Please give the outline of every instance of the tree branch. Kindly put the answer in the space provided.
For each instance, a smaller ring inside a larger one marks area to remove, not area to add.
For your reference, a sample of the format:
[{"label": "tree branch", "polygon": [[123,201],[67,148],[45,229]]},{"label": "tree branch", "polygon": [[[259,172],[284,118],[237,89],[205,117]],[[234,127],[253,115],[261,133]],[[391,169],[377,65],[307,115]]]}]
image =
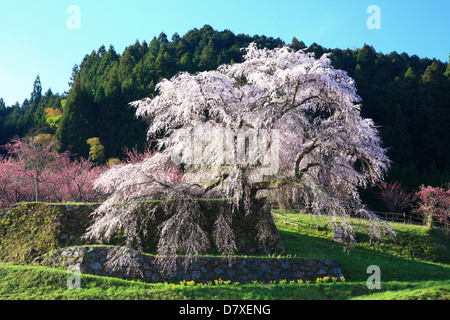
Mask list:
[{"label": "tree branch", "polygon": [[229,177],[229,173],[223,173],[217,180],[205,188],[203,190],[203,194],[205,194],[207,193],[216,187],[224,180]]},{"label": "tree branch", "polygon": [[299,174],[299,170],[300,164],[303,159],[306,155],[310,153],[318,147],[317,140],[318,142],[319,138],[316,138],[311,145],[303,150],[302,153],[299,154],[296,160],[295,167],[295,176],[298,176]]}]

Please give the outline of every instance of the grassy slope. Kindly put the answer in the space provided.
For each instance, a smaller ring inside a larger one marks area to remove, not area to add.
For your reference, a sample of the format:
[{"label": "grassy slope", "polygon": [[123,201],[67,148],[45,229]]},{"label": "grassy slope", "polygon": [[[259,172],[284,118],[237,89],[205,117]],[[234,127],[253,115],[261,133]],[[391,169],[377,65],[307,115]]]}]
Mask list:
[{"label": "grassy slope", "polygon": [[[81,290],[67,290],[66,282],[69,275],[66,271],[46,268],[7,264],[0,264],[0,298],[5,299],[167,299],[224,299],[228,300],[261,299],[443,299],[450,300],[450,268],[448,247],[450,242],[444,233],[423,227],[398,224],[392,224],[397,233],[396,240],[388,240],[381,245],[373,245],[369,243],[364,223],[354,219],[359,245],[348,254],[343,252],[341,244],[334,243],[331,239],[332,233],[330,229],[316,230],[315,225],[325,226],[325,221],[309,216],[290,215],[300,220],[300,230],[293,230],[280,224],[278,226],[286,248],[286,255],[301,257],[315,257],[334,258],[339,262],[346,279],[345,283],[332,283],[310,284],[286,283],[266,285],[258,284],[243,284],[239,285],[223,284],[206,286],[173,284],[146,284],[141,282],[82,275]],[[381,270],[381,290],[369,290],[366,286],[366,279],[370,276],[366,272],[368,265],[378,265]],[[413,263],[410,258],[410,250],[415,250],[416,258]]]},{"label": "grassy slope", "polygon": [[[380,266],[382,281],[415,281],[438,280],[450,280],[450,255],[448,251],[450,240],[442,231],[414,225],[408,225],[397,223],[388,223],[396,232],[396,239],[386,238],[383,243],[370,243],[367,233],[367,225],[364,220],[353,219],[352,223],[355,229],[358,245],[348,253],[343,251],[343,245],[332,241],[332,230],[326,226],[325,218],[319,219],[315,216],[286,214],[287,216],[296,218],[301,226],[297,231],[278,222],[278,224],[286,251],[299,257],[332,258],[337,260],[341,266],[344,274],[349,281],[366,281],[368,275],[366,271],[368,266],[373,265]],[[415,259],[412,263],[410,251],[415,251]],[[316,225],[323,227],[321,231],[317,230]]]}]

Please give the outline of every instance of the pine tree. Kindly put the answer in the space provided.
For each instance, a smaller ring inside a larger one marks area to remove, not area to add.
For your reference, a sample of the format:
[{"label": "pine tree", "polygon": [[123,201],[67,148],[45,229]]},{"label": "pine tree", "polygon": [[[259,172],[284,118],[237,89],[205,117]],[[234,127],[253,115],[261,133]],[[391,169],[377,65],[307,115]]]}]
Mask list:
[{"label": "pine tree", "polygon": [[299,41],[295,36],[292,40],[291,47],[293,50],[297,51],[301,49],[305,49],[306,47],[305,43],[303,41]]},{"label": "pine tree", "polygon": [[73,154],[87,158],[89,154],[89,149],[86,140],[94,135],[95,115],[93,108],[93,102],[86,90],[87,89],[82,88],[80,78],[77,76],[74,81],[74,84],[68,97],[64,107],[64,113],[61,119],[60,126],[57,132],[57,137],[61,144],[61,150],[70,150]]},{"label": "pine tree", "polygon": [[207,45],[204,47],[200,56],[200,61],[199,66],[200,70],[210,70],[216,68],[217,68],[217,61],[216,56],[217,54],[215,48],[214,43],[212,39],[210,39]]},{"label": "pine tree", "polygon": [[35,80],[33,86],[33,90],[31,94],[31,98],[30,103],[28,108],[25,108],[25,122],[27,126],[27,127],[31,128],[35,125],[37,121],[37,117],[36,113],[40,102],[42,98],[42,87],[39,75],[38,75]]},{"label": "pine tree", "polygon": [[33,91],[31,94],[31,104],[37,106],[39,103],[42,97],[42,87],[40,79],[40,76],[38,75],[35,80],[33,87]]}]

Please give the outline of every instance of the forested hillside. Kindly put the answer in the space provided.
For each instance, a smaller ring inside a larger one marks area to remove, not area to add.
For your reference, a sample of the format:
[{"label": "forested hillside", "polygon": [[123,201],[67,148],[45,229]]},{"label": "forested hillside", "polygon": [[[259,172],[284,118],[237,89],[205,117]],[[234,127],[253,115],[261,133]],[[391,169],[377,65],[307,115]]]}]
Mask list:
[{"label": "forested hillside", "polygon": [[[128,103],[155,94],[155,86],[162,78],[169,78],[181,71],[194,72],[213,69],[224,63],[241,62],[243,53],[241,49],[254,42],[260,47],[275,48],[286,44],[281,40],[263,36],[237,35],[230,31],[216,31],[209,26],[198,29],[194,29],[182,36],[176,34],[170,39],[163,33],[149,41],[137,42],[129,46],[120,54],[111,46],[107,48],[103,46],[84,57],[80,64],[74,67],[68,93],[56,94],[49,90],[43,94],[40,78],[36,78],[31,96],[20,105],[7,106],[0,98],[0,145],[4,145],[14,136],[45,134],[61,142],[61,149],[85,157],[89,156],[90,146],[86,140],[97,137],[104,148],[104,161],[113,158],[123,158],[123,149],[145,145],[145,124],[135,116]],[[356,81],[359,94],[363,99],[362,116],[373,119],[378,126],[385,146],[389,148],[389,155],[393,163],[388,180],[397,180],[411,189],[423,184],[437,186],[450,181],[450,68],[448,63],[396,52],[381,54],[368,44],[359,49],[329,49],[313,43],[307,50],[315,53],[317,57],[325,53],[330,53],[334,67],[348,72]],[[304,43],[294,38],[289,45],[296,50],[307,48]]]}]

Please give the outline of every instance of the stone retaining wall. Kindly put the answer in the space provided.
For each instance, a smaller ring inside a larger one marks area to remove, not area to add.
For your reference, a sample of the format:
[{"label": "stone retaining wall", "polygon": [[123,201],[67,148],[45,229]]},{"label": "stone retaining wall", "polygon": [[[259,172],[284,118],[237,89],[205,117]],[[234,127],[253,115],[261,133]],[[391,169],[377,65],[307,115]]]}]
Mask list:
[{"label": "stone retaining wall", "polygon": [[316,278],[335,277],[339,279],[342,275],[341,270],[336,261],[332,260],[318,259],[284,258],[249,258],[235,257],[229,258],[223,257],[200,257],[186,269],[180,268],[176,276],[170,277],[160,273],[160,268],[155,264],[155,256],[139,254],[140,269],[143,277],[135,275],[129,275],[124,271],[117,271],[107,270],[105,264],[108,253],[113,247],[101,246],[87,247],[73,247],[56,250],[36,260],[38,264],[59,268],[74,270],[78,266],[81,273],[129,279],[140,278],[149,283],[189,281],[193,280],[197,283],[204,283],[220,279],[226,281],[245,283],[256,281],[266,283],[283,280],[310,280],[315,281]]}]

